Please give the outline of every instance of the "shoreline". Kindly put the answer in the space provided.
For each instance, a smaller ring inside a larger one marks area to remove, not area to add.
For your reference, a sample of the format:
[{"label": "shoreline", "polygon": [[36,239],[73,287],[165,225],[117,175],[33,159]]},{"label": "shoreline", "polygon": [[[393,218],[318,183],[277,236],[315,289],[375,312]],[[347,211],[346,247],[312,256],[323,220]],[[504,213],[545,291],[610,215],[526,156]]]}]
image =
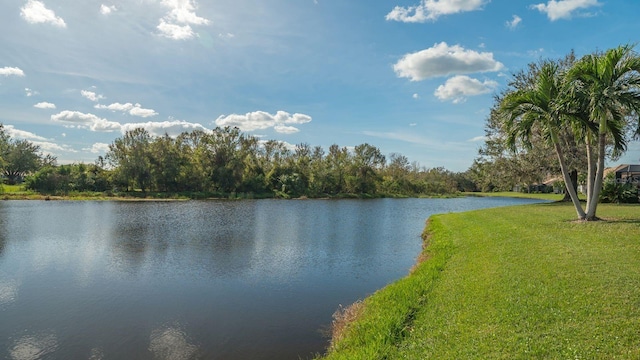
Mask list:
[{"label": "shoreline", "polygon": [[[477,210],[463,213],[438,214],[429,217],[422,234],[423,249],[409,273],[356,303],[353,312],[347,307],[341,311],[349,316],[339,326],[342,330],[330,342],[325,353],[314,359],[397,358],[494,358],[498,350],[503,358],[517,358],[527,351],[533,358],[562,358],[566,351],[579,347],[584,358],[623,356],[625,349],[617,344],[640,341],[638,326],[625,331],[614,325],[602,331],[606,334],[616,334],[615,340],[608,336],[606,344],[594,324],[623,322],[627,330],[636,316],[626,321],[628,312],[636,308],[631,305],[610,306],[622,293],[633,299],[640,286],[611,287],[622,276],[630,282],[639,284],[640,272],[635,270],[635,254],[640,254],[640,247],[637,243],[638,205],[621,206],[610,204],[601,204],[602,213],[609,221],[577,225],[572,220],[571,204],[553,203]],[[547,309],[560,306],[563,316],[553,317],[551,324]],[[561,235],[552,238],[538,230],[545,227],[554,229]],[[613,260],[626,271],[610,272],[607,267]],[[602,234],[617,234],[607,241],[603,241]],[[531,340],[523,349],[522,336]],[[562,274],[563,282],[558,282],[555,274]],[[544,291],[530,292],[542,285]],[[565,339],[565,343],[553,341],[557,338]],[[537,253],[547,255],[543,256],[530,256]]]},{"label": "shoreline", "polygon": [[112,195],[85,193],[80,193],[69,195],[51,195],[35,193],[0,193],[0,200],[29,200],[52,201],[129,201],[133,202],[140,201],[158,201],[162,202],[198,200],[228,200],[232,201],[249,200],[274,199],[283,200],[322,200],[345,199],[357,199],[362,200],[388,198],[453,198],[469,196],[465,193],[427,196],[425,195],[415,196],[411,196],[387,194],[380,194],[375,196],[367,195],[363,196],[358,194],[340,194],[332,196],[328,195],[316,197],[310,197],[306,196],[286,198],[261,194],[257,196],[249,194],[242,194],[216,195],[212,196],[197,194],[182,195],[177,193],[149,193],[145,194],[141,193],[134,193],[130,196],[120,194]]},{"label": "shoreline", "polygon": [[475,192],[462,192],[451,194],[417,195],[411,196],[404,195],[386,194],[369,195],[349,194],[326,195],[317,197],[310,197],[306,196],[285,198],[269,194],[262,194],[258,195],[241,193],[237,194],[209,194],[193,193],[189,194],[173,193],[152,193],[130,192],[131,195],[120,193],[109,195],[102,193],[81,192],[67,195],[55,195],[35,193],[26,193],[22,191],[0,193],[0,200],[33,200],[56,201],[123,201],[127,202],[148,201],[158,201],[163,202],[197,200],[248,200],[271,199],[298,200],[320,200],[343,199],[363,199],[390,198],[447,198],[470,197],[498,197],[525,198],[542,200],[557,201],[562,199],[562,194],[534,194],[510,192],[489,193]]}]

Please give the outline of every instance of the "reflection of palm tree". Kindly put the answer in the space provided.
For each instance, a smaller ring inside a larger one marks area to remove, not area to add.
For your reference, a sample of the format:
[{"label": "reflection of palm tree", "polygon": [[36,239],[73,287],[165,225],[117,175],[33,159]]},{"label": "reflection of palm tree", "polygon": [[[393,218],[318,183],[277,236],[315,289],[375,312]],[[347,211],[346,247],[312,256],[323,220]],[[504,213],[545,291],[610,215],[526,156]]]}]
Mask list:
[{"label": "reflection of palm tree", "polygon": [[580,203],[570,177],[559,138],[560,131],[566,124],[567,118],[565,110],[566,109],[562,87],[562,78],[557,64],[545,61],[542,65],[531,86],[507,94],[501,102],[499,110],[504,117],[507,135],[507,144],[514,149],[519,140],[526,146],[531,146],[531,138],[535,129],[539,129],[544,137],[552,144],[557,155],[565,184],[580,220],[585,218],[585,213]]},{"label": "reflection of palm tree", "polygon": [[[597,169],[593,183],[593,187],[588,186],[588,201],[586,219],[591,220],[596,219],[596,212],[599,196],[603,183],[607,140],[613,145],[614,153],[619,153],[626,150],[625,130],[629,116],[640,117],[640,58],[634,54],[631,47],[627,45],[608,50],[606,53],[588,55],[583,58],[572,67],[567,75],[567,79],[572,85],[574,90],[572,94],[577,102],[583,106],[592,124],[597,127]],[[638,123],[636,134],[640,134],[640,121]],[[590,181],[594,175],[592,169],[589,173]]]}]

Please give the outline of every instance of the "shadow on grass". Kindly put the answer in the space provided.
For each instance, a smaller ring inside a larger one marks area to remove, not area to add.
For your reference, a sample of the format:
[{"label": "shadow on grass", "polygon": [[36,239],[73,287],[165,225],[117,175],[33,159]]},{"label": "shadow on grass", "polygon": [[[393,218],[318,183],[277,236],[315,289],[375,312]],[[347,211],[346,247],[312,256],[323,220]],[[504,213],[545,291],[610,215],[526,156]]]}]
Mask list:
[{"label": "shadow on grass", "polygon": [[635,224],[640,226],[640,218],[634,219],[629,219],[605,218],[601,218],[601,221],[612,224]]}]

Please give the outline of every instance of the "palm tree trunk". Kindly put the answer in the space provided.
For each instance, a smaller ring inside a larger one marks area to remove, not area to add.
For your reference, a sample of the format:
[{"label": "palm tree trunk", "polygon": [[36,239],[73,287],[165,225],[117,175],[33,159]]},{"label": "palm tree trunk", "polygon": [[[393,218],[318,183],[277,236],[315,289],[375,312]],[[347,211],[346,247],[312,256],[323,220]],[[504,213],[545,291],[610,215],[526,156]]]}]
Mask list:
[{"label": "palm tree trunk", "polygon": [[[577,190],[578,186],[578,173],[576,169],[574,169],[569,173],[573,186],[575,192],[576,190],[576,194],[578,194]],[[571,198],[568,191],[566,191],[562,200],[560,201],[564,202],[568,202],[571,201]]]},{"label": "palm tree trunk", "polygon": [[566,190],[568,191],[572,201],[577,213],[579,220],[585,220],[586,215],[579,201],[577,194],[575,190],[565,163],[563,152],[558,142],[554,141],[554,145],[559,162],[565,184]]},{"label": "palm tree trunk", "polygon": [[594,186],[591,198],[589,200],[589,205],[587,209],[586,220],[590,221],[593,220],[597,220],[596,213],[599,197],[603,184],[605,157],[606,134],[602,130],[603,127],[601,123],[601,131],[599,132],[598,149],[598,162],[594,185]]},{"label": "palm tree trunk", "polygon": [[596,160],[593,156],[592,149],[593,151],[592,144],[592,138],[589,132],[586,137],[586,152],[588,165],[587,184],[587,201],[586,208],[589,209],[591,202],[595,177],[596,167]]}]

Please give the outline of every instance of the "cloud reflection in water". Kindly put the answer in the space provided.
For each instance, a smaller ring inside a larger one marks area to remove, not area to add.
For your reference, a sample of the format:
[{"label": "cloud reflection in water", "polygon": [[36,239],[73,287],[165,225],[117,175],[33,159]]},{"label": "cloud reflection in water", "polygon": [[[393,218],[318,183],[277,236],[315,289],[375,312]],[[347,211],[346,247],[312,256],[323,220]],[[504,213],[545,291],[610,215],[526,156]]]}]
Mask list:
[{"label": "cloud reflection in water", "polygon": [[164,327],[154,330],[151,335],[149,349],[153,354],[155,359],[170,360],[185,360],[194,358],[198,350],[197,346],[189,343],[187,334],[177,326],[171,326],[169,327]]},{"label": "cloud reflection in water", "polygon": [[15,360],[34,360],[43,358],[46,355],[56,351],[58,346],[55,334],[40,334],[38,335],[30,335],[24,336],[18,339],[10,350],[11,358]]}]

